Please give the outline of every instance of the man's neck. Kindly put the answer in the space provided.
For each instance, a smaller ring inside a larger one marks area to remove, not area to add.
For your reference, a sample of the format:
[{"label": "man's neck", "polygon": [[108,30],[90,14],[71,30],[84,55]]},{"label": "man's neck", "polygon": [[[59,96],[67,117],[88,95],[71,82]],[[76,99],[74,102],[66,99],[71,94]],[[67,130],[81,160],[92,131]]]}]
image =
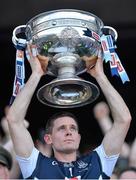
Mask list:
[{"label": "man's neck", "polygon": [[65,162],[70,163],[68,162],[76,161],[77,155],[77,153],[76,152],[70,153],[54,152],[54,155],[57,160],[63,162]]}]

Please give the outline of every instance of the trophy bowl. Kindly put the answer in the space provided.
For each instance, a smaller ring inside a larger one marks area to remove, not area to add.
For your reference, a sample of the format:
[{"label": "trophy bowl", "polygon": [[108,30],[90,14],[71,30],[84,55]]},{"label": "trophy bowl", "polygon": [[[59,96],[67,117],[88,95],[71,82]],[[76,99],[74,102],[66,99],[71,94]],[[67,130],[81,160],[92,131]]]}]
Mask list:
[{"label": "trophy bowl", "polygon": [[29,20],[25,27],[26,40],[31,43],[36,45],[39,54],[43,55],[49,58],[49,62],[47,70],[47,74],[56,77],[56,79],[40,88],[37,93],[38,100],[42,103],[53,107],[64,108],[70,108],[82,106],[91,103],[96,100],[99,95],[99,91],[98,87],[94,84],[90,82],[84,80],[77,76],[86,71],[85,60],[86,58],[91,59],[91,63],[92,67],[95,65],[101,45],[99,38],[103,33],[102,30],[105,27],[101,19],[91,13],[79,10],[69,9],[59,9],[61,10],[56,10],[42,13],[36,16]]}]

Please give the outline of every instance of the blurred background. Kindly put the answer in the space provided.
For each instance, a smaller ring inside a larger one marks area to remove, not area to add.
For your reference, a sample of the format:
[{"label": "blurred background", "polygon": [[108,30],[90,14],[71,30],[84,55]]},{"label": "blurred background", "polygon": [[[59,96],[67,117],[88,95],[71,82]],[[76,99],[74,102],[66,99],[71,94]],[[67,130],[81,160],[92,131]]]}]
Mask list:
[{"label": "blurred background", "polygon": [[[40,13],[51,10],[60,9],[77,9],[87,11],[92,13],[96,15],[103,20],[104,24],[114,27],[118,33],[117,48],[116,52],[117,52],[125,69],[131,81],[124,84],[123,85],[119,77],[111,77],[109,66],[108,64],[104,64],[105,73],[106,73],[110,81],[117,90],[122,96],[127,104],[132,114],[133,120],[129,132],[127,136],[126,141],[131,143],[136,135],[136,98],[135,94],[136,88],[136,70],[135,72],[136,58],[135,56],[136,48],[135,44],[136,40],[136,0],[119,0],[121,1],[115,0],[66,0],[28,0],[16,1],[2,0],[0,7],[0,120],[4,115],[4,108],[9,102],[12,92],[15,70],[15,57],[16,51],[12,43],[12,32],[15,27],[19,25],[26,24],[31,18]],[[81,148],[86,147],[92,145],[92,146],[100,143],[103,136],[101,130],[94,117],[92,110],[96,103],[105,100],[102,93],[101,93],[100,97],[93,103],[80,108],[68,109],[64,109],[67,111],[73,112],[77,117],[79,119],[80,129],[82,136]],[[35,138],[38,128],[44,127],[47,119],[54,113],[61,111],[62,109],[55,108],[46,106],[39,103],[36,97],[36,91],[35,93],[28,111],[26,118],[30,123],[29,129],[34,139]],[[53,78],[47,75],[41,79],[37,89],[46,83],[51,81]],[[80,76],[85,79],[93,82],[97,84],[94,79],[90,77],[86,72]],[[26,81],[29,76],[31,72],[30,68],[28,63],[26,61]]]}]

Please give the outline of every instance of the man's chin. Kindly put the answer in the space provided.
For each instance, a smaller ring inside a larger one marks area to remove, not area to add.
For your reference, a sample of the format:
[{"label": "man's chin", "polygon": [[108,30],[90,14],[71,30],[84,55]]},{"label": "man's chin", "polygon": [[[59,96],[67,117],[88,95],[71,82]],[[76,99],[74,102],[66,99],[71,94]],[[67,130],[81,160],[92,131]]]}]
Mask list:
[{"label": "man's chin", "polygon": [[77,151],[77,149],[75,149],[72,147],[73,148],[68,147],[68,148],[63,149],[63,152],[67,154],[69,154],[73,153]]}]

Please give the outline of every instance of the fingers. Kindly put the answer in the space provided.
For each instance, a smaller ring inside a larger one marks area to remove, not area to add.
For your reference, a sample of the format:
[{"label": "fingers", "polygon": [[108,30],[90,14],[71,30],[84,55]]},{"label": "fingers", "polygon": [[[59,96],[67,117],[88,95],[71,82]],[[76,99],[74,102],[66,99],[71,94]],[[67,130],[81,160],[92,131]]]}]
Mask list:
[{"label": "fingers", "polygon": [[40,62],[42,68],[45,74],[47,70],[46,70],[48,65],[49,59],[50,58],[45,56],[39,55],[38,54],[38,58]]},{"label": "fingers", "polygon": [[38,55],[38,51],[36,45],[33,45],[31,46],[32,52],[33,57],[36,57]]},{"label": "fingers", "polygon": [[27,47],[26,52],[26,56],[31,66],[32,72],[37,71],[35,72],[40,72],[42,75],[46,73],[49,59],[49,57],[41,56],[43,55],[38,54],[38,51],[36,45],[30,44],[28,44]]},{"label": "fingers", "polygon": [[30,46],[31,45],[27,44],[26,55],[27,59],[30,60],[32,56],[32,52],[31,51]]},{"label": "fingers", "polygon": [[98,58],[102,59],[102,50],[101,47],[98,51]]},{"label": "fingers", "polygon": [[42,61],[47,62],[48,64],[49,58],[45,56],[39,54],[38,57],[39,60]]},{"label": "fingers", "polygon": [[36,47],[36,45],[33,45],[27,44],[26,55],[27,59],[30,60],[34,58],[38,55],[38,51]]},{"label": "fingers", "polygon": [[85,62],[86,64],[87,72],[89,72],[89,70],[93,68],[95,65],[97,61],[98,57],[97,56],[93,56],[87,57],[89,56],[83,56],[82,58]]},{"label": "fingers", "polygon": [[[104,75],[103,66],[103,62],[101,58],[96,57],[93,59],[90,59],[90,61],[93,60],[91,61],[93,62],[89,62],[89,60],[86,60],[87,73],[88,73],[95,78],[101,76],[103,73]],[[94,60],[96,61],[93,61]]]}]

